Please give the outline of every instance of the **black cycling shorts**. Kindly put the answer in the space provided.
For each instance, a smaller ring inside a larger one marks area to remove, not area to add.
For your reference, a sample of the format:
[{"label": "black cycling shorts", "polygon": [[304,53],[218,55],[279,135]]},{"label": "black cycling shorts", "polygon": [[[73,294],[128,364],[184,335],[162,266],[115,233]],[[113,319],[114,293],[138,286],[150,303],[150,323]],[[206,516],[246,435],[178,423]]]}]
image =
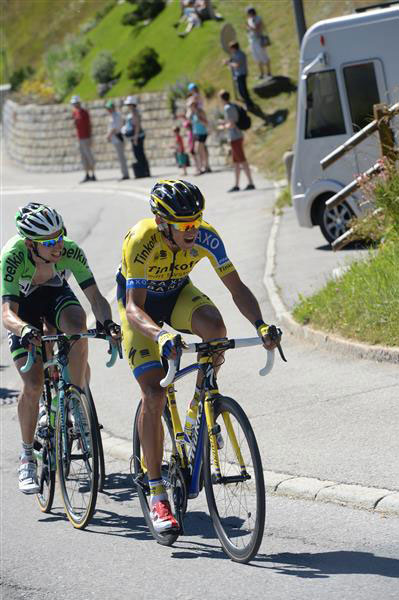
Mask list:
[{"label": "black cycling shorts", "polygon": [[[27,323],[43,331],[42,320],[44,318],[51,325],[56,328],[58,333],[61,332],[59,325],[59,320],[62,310],[68,306],[73,305],[81,306],[79,301],[66,281],[61,287],[41,286],[29,295],[20,297],[19,301],[18,316]],[[16,360],[27,355],[27,349],[22,346],[20,337],[8,331],[9,345],[13,360]]]}]

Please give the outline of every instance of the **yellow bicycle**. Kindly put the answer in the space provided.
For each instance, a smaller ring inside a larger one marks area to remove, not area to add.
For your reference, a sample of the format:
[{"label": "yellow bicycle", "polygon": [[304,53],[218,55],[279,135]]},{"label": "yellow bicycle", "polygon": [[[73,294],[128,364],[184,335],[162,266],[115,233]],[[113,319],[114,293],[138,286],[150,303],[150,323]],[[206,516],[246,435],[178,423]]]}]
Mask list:
[{"label": "yellow bicycle", "polygon": [[[223,361],[224,352],[229,349],[261,345],[262,341],[258,337],[241,339],[221,339],[191,344],[181,349],[183,353],[190,352],[199,354],[198,362],[179,370],[179,359],[175,362],[170,361],[167,376],[160,382],[166,389],[167,401],[163,414],[164,444],[162,467],[162,477],[179,529],[161,534],[154,531],[150,518],[148,477],[139,437],[138,420],[141,409],[141,402],[136,413],[133,431],[133,453],[131,461],[131,468],[145,520],[155,539],[162,545],[172,545],[184,531],[183,522],[188,500],[197,497],[204,486],[210,515],[217,535],[226,554],[235,561],[247,564],[256,554],[263,538],[265,519],[265,489],[262,463],[256,439],[249,420],[239,403],[231,398],[221,395],[217,386],[216,369]],[[192,372],[201,370],[203,376],[196,417],[192,426],[190,437],[185,436],[176,403],[174,382]],[[267,364],[259,373],[265,375],[272,369],[275,351],[268,351]],[[272,335],[280,336],[282,332],[273,326]],[[285,359],[279,344],[280,356]]]}]

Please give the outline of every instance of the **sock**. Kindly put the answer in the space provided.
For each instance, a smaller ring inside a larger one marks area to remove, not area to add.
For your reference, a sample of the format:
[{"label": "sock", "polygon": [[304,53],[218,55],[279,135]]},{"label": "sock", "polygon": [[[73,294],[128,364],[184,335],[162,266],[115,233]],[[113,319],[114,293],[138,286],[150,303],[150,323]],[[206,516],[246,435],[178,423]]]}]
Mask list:
[{"label": "sock", "polygon": [[164,486],[161,478],[149,480],[151,506],[154,506],[158,501],[169,500]]},{"label": "sock", "polygon": [[21,462],[33,462],[34,459],[33,454],[33,443],[27,444],[29,443],[22,442],[22,446],[21,457],[20,455]]}]

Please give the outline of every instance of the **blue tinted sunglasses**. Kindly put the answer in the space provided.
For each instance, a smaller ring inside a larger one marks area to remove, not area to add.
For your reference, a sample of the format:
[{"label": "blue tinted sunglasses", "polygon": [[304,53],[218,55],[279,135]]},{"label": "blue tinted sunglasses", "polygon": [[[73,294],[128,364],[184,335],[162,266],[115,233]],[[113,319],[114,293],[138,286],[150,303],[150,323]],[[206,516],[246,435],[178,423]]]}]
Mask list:
[{"label": "blue tinted sunglasses", "polygon": [[58,243],[62,242],[64,238],[64,235],[62,234],[57,238],[45,240],[36,240],[36,242],[41,244],[46,247],[53,247]]}]

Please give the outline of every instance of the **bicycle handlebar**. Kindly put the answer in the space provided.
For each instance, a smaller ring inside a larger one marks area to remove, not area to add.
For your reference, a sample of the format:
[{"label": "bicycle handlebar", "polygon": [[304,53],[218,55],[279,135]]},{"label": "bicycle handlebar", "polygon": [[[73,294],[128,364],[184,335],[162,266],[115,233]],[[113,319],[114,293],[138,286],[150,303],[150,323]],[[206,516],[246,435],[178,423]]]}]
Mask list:
[{"label": "bicycle handlebar", "polygon": [[[112,355],[106,363],[106,367],[112,367],[115,363],[118,356],[122,359],[122,351],[120,341],[116,344],[111,344],[111,336],[101,333],[94,329],[95,330],[90,330],[86,333],[82,333],[69,335],[65,334],[47,335],[41,338],[43,342],[48,341],[58,341],[63,338],[74,341],[84,338],[91,338],[109,340],[109,345],[108,354]],[[36,346],[32,344],[32,348],[28,353],[27,361],[21,368],[21,373],[27,373],[36,361]]]},{"label": "bicycle handlebar", "polygon": [[[240,348],[260,345],[264,345],[262,339],[258,337],[253,337],[251,338],[243,338],[226,340],[225,344],[221,343],[221,347],[220,350],[225,349]],[[166,375],[160,382],[161,387],[166,387],[172,383],[178,370],[180,359],[180,355],[176,360],[170,359],[168,361],[168,370]],[[259,375],[264,376],[270,373],[274,364],[274,350],[267,350],[267,357],[265,366],[259,370]],[[207,345],[207,341],[203,343],[192,343],[186,345],[180,349],[182,353],[196,353],[201,351],[201,346]]]}]

